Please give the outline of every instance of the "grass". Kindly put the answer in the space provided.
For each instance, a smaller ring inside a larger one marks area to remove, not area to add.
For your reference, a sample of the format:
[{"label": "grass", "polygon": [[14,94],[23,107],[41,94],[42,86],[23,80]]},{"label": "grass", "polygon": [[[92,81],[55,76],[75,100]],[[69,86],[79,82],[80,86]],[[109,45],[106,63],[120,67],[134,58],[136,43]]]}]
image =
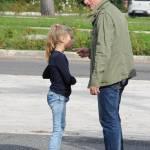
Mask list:
[{"label": "grass", "polygon": [[141,34],[130,33],[131,37],[131,40],[134,54],[137,55],[150,55],[150,34],[145,34],[139,33]]},{"label": "grass", "polygon": [[143,23],[141,22],[150,23],[150,18],[148,17],[128,17],[128,21],[131,22],[138,22]]},{"label": "grass", "polygon": [[[76,31],[76,29],[91,29],[92,27],[89,20],[84,16],[67,16],[48,18],[50,17],[36,17],[32,18],[28,17],[2,17],[1,15],[0,20],[0,48],[11,49],[31,49],[42,50],[44,49],[45,41],[43,40],[39,40],[37,41],[33,40],[29,40],[25,38],[26,35],[37,34],[42,34],[46,35],[48,31],[48,29],[33,29],[29,27],[49,27],[53,24],[58,23],[67,25],[73,27],[75,31],[75,42],[76,40],[74,47],[88,46],[89,44],[90,37],[89,33],[85,32]],[[134,54],[139,55],[150,55],[150,34],[141,34],[131,33],[131,38],[134,51]],[[148,17],[143,17],[137,18],[128,18],[129,26],[129,30],[132,31],[150,31],[150,18]]]},{"label": "grass", "polygon": [[[29,18],[7,17],[0,17],[0,27],[14,27],[18,28],[23,27],[50,27],[50,25],[57,23],[64,24],[68,25],[72,27],[84,29],[91,29],[92,27],[90,23],[90,19],[88,19],[84,16],[62,16],[60,17],[55,17],[51,18],[47,17],[41,17]],[[150,31],[150,18],[148,17],[141,17],[139,18],[128,18],[129,24],[129,30],[134,31],[138,30],[139,31],[144,31],[142,30],[149,31]]]},{"label": "grass", "polygon": [[81,17],[75,17],[77,16],[72,17],[72,16],[65,17],[61,16],[63,17],[56,17],[52,18],[44,17],[26,18],[9,17],[0,17],[0,26],[22,27],[29,27],[27,26],[34,27],[51,27],[49,26],[56,23],[65,24],[66,24],[72,27],[81,28],[91,28],[90,22],[85,18]]}]

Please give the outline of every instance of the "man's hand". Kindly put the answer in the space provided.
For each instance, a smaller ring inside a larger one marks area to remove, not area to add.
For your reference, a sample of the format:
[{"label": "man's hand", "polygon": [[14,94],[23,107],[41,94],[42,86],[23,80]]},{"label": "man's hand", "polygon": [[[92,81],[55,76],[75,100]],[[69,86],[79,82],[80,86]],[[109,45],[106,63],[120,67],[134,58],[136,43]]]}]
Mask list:
[{"label": "man's hand", "polygon": [[89,57],[90,56],[90,52],[89,48],[77,48],[75,49],[74,49],[80,57],[84,58],[85,57]]},{"label": "man's hand", "polygon": [[93,95],[98,95],[100,92],[99,87],[93,87],[95,86],[91,87],[90,88],[90,94]]}]

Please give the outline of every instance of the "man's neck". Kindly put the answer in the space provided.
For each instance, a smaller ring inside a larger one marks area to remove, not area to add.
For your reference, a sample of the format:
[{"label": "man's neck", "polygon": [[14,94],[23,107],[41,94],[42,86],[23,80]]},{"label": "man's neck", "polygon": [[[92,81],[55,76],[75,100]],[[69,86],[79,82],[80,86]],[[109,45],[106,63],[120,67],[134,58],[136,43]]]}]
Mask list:
[{"label": "man's neck", "polygon": [[98,8],[97,7],[97,6],[101,6],[101,5],[103,1],[104,0],[99,1],[99,0],[95,2],[93,10],[94,9]]}]

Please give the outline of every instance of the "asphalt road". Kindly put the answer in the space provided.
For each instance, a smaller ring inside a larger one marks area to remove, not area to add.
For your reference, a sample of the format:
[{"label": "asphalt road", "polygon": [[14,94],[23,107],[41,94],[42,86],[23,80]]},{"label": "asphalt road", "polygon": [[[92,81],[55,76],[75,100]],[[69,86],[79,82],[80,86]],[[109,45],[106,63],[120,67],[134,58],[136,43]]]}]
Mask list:
[{"label": "asphalt road", "polygon": [[[46,65],[46,63],[44,60],[38,59],[33,60],[29,59],[20,59],[10,58],[12,59],[5,58],[1,58],[0,61],[0,74],[4,74],[19,75],[33,75],[38,76],[42,74],[42,72]],[[88,77],[89,75],[89,62],[83,61],[70,61],[70,69],[72,74],[78,77]],[[140,80],[150,80],[150,63],[137,63],[136,62],[135,67],[137,71],[137,77],[136,77],[133,79]]]},{"label": "asphalt road", "polygon": [[[47,150],[48,140],[49,140],[49,136],[45,135],[27,135],[9,134],[0,134],[0,150]],[[63,136],[62,150],[104,150],[103,140],[98,138],[85,137],[73,136],[65,136],[64,138]],[[149,150],[150,144],[150,142],[142,141],[133,141],[125,140],[124,144],[125,150]]]}]

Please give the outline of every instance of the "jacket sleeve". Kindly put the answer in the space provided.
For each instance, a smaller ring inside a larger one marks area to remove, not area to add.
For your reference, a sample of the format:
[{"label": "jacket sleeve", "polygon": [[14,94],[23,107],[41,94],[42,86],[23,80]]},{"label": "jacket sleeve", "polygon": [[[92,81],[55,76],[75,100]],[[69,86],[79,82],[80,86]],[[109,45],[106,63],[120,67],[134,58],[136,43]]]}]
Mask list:
[{"label": "jacket sleeve", "polygon": [[96,28],[96,36],[95,34],[97,41],[96,40],[96,45],[95,54],[93,60],[91,60],[93,64],[92,70],[90,75],[90,79],[88,87],[95,86],[101,86],[97,83],[100,83],[102,79],[103,74],[106,68],[106,64],[107,64],[110,58],[111,54],[111,49],[113,37],[114,31],[114,27],[113,22],[111,17],[107,14],[106,14],[103,13],[98,16],[95,28]]},{"label": "jacket sleeve", "polygon": [[72,85],[76,83],[76,79],[70,74],[68,63],[65,57],[66,56],[63,56],[59,55],[56,62],[56,65],[65,83],[65,84],[70,85]]}]

